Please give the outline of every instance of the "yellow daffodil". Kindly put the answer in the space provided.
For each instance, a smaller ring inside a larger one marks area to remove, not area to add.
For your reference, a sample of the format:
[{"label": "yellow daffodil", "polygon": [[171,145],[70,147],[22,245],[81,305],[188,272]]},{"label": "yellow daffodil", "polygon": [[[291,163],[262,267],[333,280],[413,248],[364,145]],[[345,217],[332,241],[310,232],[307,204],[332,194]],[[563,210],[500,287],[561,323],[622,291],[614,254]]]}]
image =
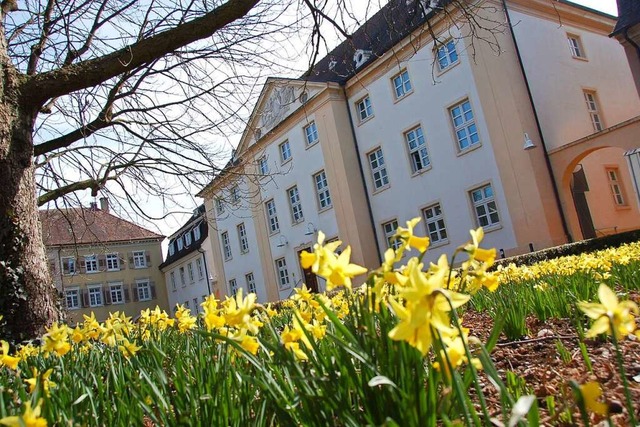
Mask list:
[{"label": "yellow daffodil", "polygon": [[335,287],[344,286],[349,289],[353,288],[351,280],[353,277],[367,273],[367,269],[356,264],[350,264],[351,247],[347,245],[347,248],[336,258],[326,263],[327,275],[325,276],[327,289],[329,291],[335,288]]},{"label": "yellow daffodil", "polygon": [[48,369],[48,370],[41,374],[39,373],[37,367],[32,367],[33,377],[25,380],[25,381],[29,386],[29,393],[33,393],[36,388],[39,379],[42,384],[43,389],[46,395],[50,397],[50,389],[57,387],[55,382],[49,380],[49,378],[53,372],[53,368]]},{"label": "yellow daffodil", "polygon": [[9,355],[10,347],[9,343],[3,340],[0,343],[1,350],[0,359],[0,366],[6,366],[12,370],[16,370],[19,362],[22,358]]},{"label": "yellow daffodil", "polygon": [[[636,329],[634,316],[639,314],[638,306],[632,301],[625,301],[619,302],[615,293],[608,287],[604,284],[600,284],[598,291],[598,295],[601,303],[578,302],[578,307],[589,317],[595,321],[586,335],[588,337],[593,337],[603,333],[615,333],[615,337],[619,339],[629,334],[633,334]],[[613,324],[614,331],[611,330],[611,324]]]},{"label": "yellow daffodil", "polygon": [[35,408],[31,409],[31,402],[25,402],[24,407],[24,414],[17,416],[9,416],[0,419],[0,424],[11,427],[47,427],[47,422],[45,418],[40,417],[42,401],[42,398],[38,403]]},{"label": "yellow daffodil", "polygon": [[134,343],[136,342],[131,342],[126,338],[122,338],[121,342],[118,346],[119,351],[128,359],[132,356],[135,356],[137,352],[142,348]]},{"label": "yellow daffodil", "polygon": [[491,265],[494,261],[496,256],[496,252],[495,248],[491,249],[483,249],[478,246],[482,240],[484,236],[484,231],[482,227],[480,227],[475,230],[471,230],[470,233],[472,237],[472,242],[467,243],[463,248],[464,251],[468,253],[470,257],[477,261],[490,263]]},{"label": "yellow daffodil", "polygon": [[420,218],[418,217],[407,221],[407,228],[399,227],[396,232],[396,236],[400,238],[404,244],[405,247],[409,247],[417,249],[420,253],[424,253],[427,249],[430,242],[428,237],[421,237],[415,236],[414,231],[415,226],[420,222]]},{"label": "yellow daffodil", "polygon": [[599,401],[602,395],[602,390],[601,386],[598,382],[592,381],[579,386],[584,402],[585,406],[589,411],[601,415],[606,416],[608,412],[608,405],[605,403]]},{"label": "yellow daffodil", "polygon": [[301,350],[298,342],[302,337],[304,335],[302,331],[298,329],[290,329],[288,325],[286,325],[281,335],[281,338],[286,349],[293,352],[297,360],[308,360],[308,356]]},{"label": "yellow daffodil", "polygon": [[193,329],[197,326],[197,318],[190,315],[190,310],[185,307],[181,305],[177,305],[175,317],[178,322],[178,329],[181,333],[185,333]]},{"label": "yellow daffodil", "polygon": [[220,311],[218,308],[218,302],[214,295],[209,295],[206,299],[201,305],[203,309],[202,315],[207,331],[211,331],[215,328],[220,328],[224,326],[225,322],[224,316],[219,315]]},{"label": "yellow daffodil", "polygon": [[230,298],[225,301],[224,318],[227,325],[238,328],[246,329],[255,335],[258,331],[258,327],[252,321],[251,314],[256,305],[256,300],[257,296],[253,293],[248,294],[247,296],[243,298],[243,289],[240,287],[234,298]]},{"label": "yellow daffodil", "polygon": [[305,269],[311,268],[312,272],[319,275],[324,276],[327,274],[323,268],[325,264],[325,258],[335,256],[334,251],[343,243],[338,240],[324,244],[325,236],[323,232],[319,230],[317,242],[313,247],[313,252],[302,251],[300,255],[301,266]]},{"label": "yellow daffodil", "polygon": [[49,353],[54,353],[59,356],[62,356],[69,352],[71,348],[69,341],[68,327],[64,325],[60,325],[55,321],[51,327],[47,329],[47,333],[43,337],[43,350]]}]

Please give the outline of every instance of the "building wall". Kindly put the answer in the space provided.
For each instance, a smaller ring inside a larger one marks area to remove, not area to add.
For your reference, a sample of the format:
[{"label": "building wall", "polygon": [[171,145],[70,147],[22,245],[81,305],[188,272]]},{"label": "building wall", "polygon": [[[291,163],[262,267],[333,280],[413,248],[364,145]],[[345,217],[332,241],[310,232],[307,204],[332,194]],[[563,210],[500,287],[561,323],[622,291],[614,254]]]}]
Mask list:
[{"label": "building wall", "polygon": [[[208,284],[209,280],[207,275],[206,258],[204,254],[196,250],[163,268],[167,290],[169,306],[174,312],[177,304],[183,305],[191,310],[192,313],[199,313],[201,309],[200,305],[209,294],[209,288]],[[200,260],[202,271],[198,269],[197,260]],[[184,282],[182,281],[181,268],[184,270]],[[172,272],[175,279],[175,287],[171,276]],[[189,268],[191,268],[193,273],[193,280],[191,276]],[[205,239],[202,246],[207,243]]]},{"label": "building wall", "polygon": [[[66,302],[65,295],[68,290],[76,289],[80,291],[79,301],[80,307],[68,309],[68,321],[72,324],[83,320],[83,315],[93,312],[99,321],[105,320],[110,312],[120,311],[131,317],[137,316],[141,310],[158,306],[166,311],[169,307],[164,277],[158,268],[162,260],[160,241],[146,241],[118,244],[104,244],[97,247],[80,246],[76,247],[48,248],[49,259],[55,263],[55,274],[63,292],[63,301]],[[105,293],[110,284],[122,283],[126,302],[121,303],[107,304],[109,299]],[[93,285],[100,285],[102,292],[102,303],[94,306],[84,296]],[[137,285],[138,281],[149,281],[151,294],[149,300],[141,301],[136,297]],[[89,273],[81,268],[81,263],[88,255],[96,255],[98,259],[98,272]],[[108,271],[104,255],[117,253],[119,257],[119,269],[114,271]],[[145,251],[145,266],[136,268],[132,258],[132,251]],[[66,273],[62,262],[69,257],[76,259],[76,273]]]}]

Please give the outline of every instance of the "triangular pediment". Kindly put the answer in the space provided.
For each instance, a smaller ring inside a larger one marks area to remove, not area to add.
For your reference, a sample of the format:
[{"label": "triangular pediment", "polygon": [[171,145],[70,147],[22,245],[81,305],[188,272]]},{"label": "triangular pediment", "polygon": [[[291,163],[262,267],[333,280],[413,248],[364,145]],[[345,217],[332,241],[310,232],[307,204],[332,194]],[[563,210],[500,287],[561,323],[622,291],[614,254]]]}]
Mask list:
[{"label": "triangular pediment", "polygon": [[298,79],[268,78],[264,86],[245,129],[237,149],[238,154],[242,152],[266,135],[326,87],[326,83],[315,83]]}]

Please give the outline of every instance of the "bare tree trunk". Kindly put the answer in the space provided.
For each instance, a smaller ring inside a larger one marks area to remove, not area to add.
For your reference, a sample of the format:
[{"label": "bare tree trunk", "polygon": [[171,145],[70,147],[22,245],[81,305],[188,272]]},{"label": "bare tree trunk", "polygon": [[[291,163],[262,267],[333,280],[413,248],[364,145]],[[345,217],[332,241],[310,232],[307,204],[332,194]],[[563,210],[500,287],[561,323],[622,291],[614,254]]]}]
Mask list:
[{"label": "bare tree trunk", "polygon": [[48,269],[37,208],[33,158],[33,124],[36,111],[26,111],[18,105],[17,82],[19,76],[8,59],[3,29],[0,25],[0,314],[3,318],[0,322],[0,338],[17,341],[42,335],[46,326],[59,318],[56,293]]}]

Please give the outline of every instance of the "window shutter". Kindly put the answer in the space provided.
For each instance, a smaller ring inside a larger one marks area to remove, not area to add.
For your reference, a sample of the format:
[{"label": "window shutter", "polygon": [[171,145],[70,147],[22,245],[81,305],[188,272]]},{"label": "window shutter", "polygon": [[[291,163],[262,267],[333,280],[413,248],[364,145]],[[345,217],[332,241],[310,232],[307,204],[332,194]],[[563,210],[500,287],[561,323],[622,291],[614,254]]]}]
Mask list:
[{"label": "window shutter", "polygon": [[118,254],[119,262],[119,268],[120,270],[124,270],[126,268],[125,265],[125,258],[119,255]]},{"label": "window shutter", "polygon": [[62,263],[63,273],[65,274],[69,274],[69,260],[67,259],[65,261],[64,259]]},{"label": "window shutter", "polygon": [[54,261],[50,261],[49,266],[51,274],[55,274],[56,270],[56,262]]},{"label": "window shutter", "polygon": [[103,291],[104,299],[104,303],[105,305],[109,305],[112,303],[111,298],[111,294],[109,286],[108,288]]},{"label": "window shutter", "polygon": [[105,270],[106,265],[105,256],[102,256],[102,255],[98,257],[98,269],[101,270]]},{"label": "window shutter", "polygon": [[129,268],[134,268],[134,262],[133,253],[131,252],[129,252],[128,260],[129,266]]},{"label": "window shutter", "polygon": [[81,293],[82,304],[84,307],[88,307],[90,306],[88,290],[83,290]]},{"label": "window shutter", "polygon": [[150,280],[149,284],[151,292],[151,297],[152,299],[156,299],[156,294],[155,283],[151,281]]},{"label": "window shutter", "polygon": [[146,253],[146,265],[147,267],[151,267],[151,261],[150,254]]},{"label": "window shutter", "polygon": [[132,299],[134,302],[138,301],[138,295],[137,284],[133,283],[132,285],[131,283]]},{"label": "window shutter", "polygon": [[66,296],[66,292],[63,292],[62,298],[62,305],[64,308],[68,308],[67,300]]},{"label": "window shutter", "polygon": [[86,274],[86,264],[84,259],[80,260],[80,273],[84,274],[85,272]]},{"label": "window shutter", "polygon": [[130,295],[129,288],[127,285],[123,285],[124,301],[125,303],[129,303],[130,301]]}]

